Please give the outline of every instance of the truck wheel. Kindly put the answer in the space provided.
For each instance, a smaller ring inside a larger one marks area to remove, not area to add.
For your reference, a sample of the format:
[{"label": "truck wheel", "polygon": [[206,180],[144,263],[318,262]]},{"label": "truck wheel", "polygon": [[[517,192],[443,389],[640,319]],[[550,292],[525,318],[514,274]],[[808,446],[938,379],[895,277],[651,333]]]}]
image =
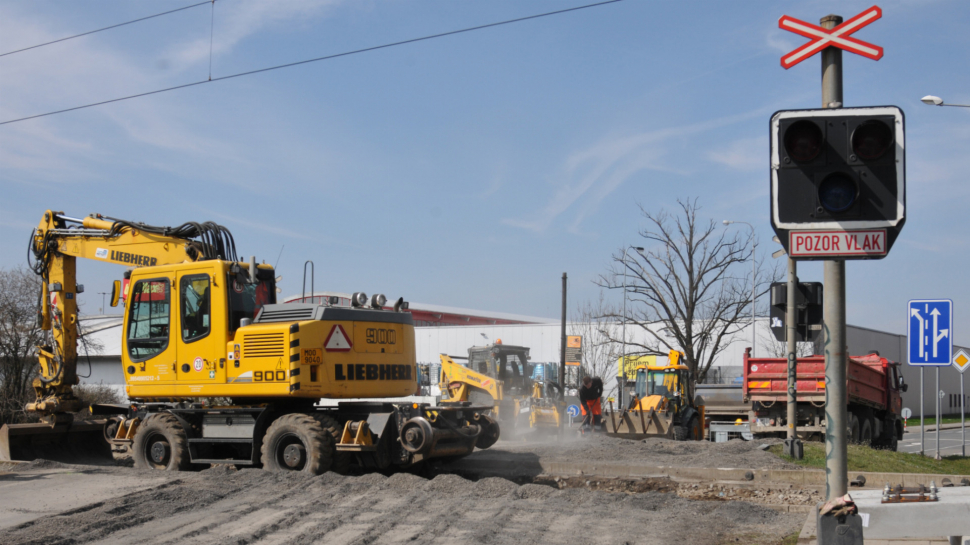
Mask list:
[{"label": "truck wheel", "polygon": [[848,415],[849,419],[848,442],[852,444],[858,444],[860,440],[860,423],[859,419],[855,414],[849,413]]},{"label": "truck wheel", "polygon": [[873,442],[872,423],[872,419],[864,417],[862,421],[860,433],[859,437],[861,444],[868,446],[872,446]]},{"label": "truck wheel", "polygon": [[273,471],[298,471],[318,475],[327,471],[333,462],[334,441],[331,435],[323,429],[319,421],[307,414],[294,413],[281,416],[270,425],[265,434],[261,450],[261,460],[264,468]]},{"label": "truck wheel", "polygon": [[184,471],[189,469],[190,463],[186,434],[179,421],[174,415],[166,413],[158,413],[148,417],[137,429],[132,446],[135,468],[177,471]]},{"label": "truck wheel", "polygon": [[338,421],[329,415],[322,413],[315,413],[313,416],[320,424],[326,432],[330,434],[333,439],[334,449],[332,453],[332,462],[329,470],[345,476],[348,472],[352,461],[352,454],[349,452],[340,452],[336,451],[336,445],[341,439],[343,428]]}]

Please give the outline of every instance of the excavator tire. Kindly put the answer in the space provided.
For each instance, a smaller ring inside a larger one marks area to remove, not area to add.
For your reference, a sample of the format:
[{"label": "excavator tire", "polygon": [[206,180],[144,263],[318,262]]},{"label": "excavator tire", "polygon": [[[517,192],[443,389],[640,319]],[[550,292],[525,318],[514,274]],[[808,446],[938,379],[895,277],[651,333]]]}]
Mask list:
[{"label": "excavator tire", "polygon": [[340,440],[343,432],[343,428],[338,421],[329,415],[321,413],[314,413],[313,418],[317,420],[326,432],[330,434],[333,439],[334,449],[332,453],[332,462],[329,470],[342,475],[348,474],[353,458],[352,452],[339,452],[335,450],[337,444]]},{"label": "excavator tire", "polygon": [[674,440],[679,441],[686,441],[689,436],[689,430],[687,426],[674,426]]},{"label": "excavator tire", "polygon": [[272,471],[297,471],[319,475],[331,468],[335,446],[333,436],[324,429],[319,420],[310,415],[299,413],[293,413],[280,416],[269,426],[263,439],[261,451],[261,459],[264,469]]},{"label": "excavator tire", "polygon": [[690,420],[687,427],[688,436],[688,440],[698,441],[703,438],[703,432],[701,427],[700,422],[697,416],[693,416]]},{"label": "excavator tire", "polygon": [[133,441],[132,450],[135,468],[177,471],[184,471],[190,469],[190,459],[186,434],[179,421],[174,415],[167,413],[157,413],[150,416],[138,427]]}]

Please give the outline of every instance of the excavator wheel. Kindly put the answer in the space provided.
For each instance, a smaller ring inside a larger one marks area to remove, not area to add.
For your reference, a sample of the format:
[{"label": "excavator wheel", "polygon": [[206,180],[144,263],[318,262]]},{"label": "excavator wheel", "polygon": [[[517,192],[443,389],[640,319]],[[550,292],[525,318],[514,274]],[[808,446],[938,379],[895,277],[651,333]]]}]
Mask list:
[{"label": "excavator wheel", "polygon": [[329,470],[332,464],[335,445],[333,436],[324,429],[319,420],[307,414],[294,413],[281,416],[270,425],[265,434],[261,450],[261,460],[264,468],[273,471],[298,471],[319,475]]},{"label": "excavator wheel", "polygon": [[190,460],[186,434],[179,421],[174,415],[166,413],[158,413],[148,417],[138,428],[134,438],[132,448],[135,468],[177,471],[184,471],[190,469]]},{"label": "excavator wheel", "polygon": [[697,441],[701,440],[703,437],[703,432],[698,418],[699,417],[695,416],[690,419],[687,428],[688,435],[687,439]]},{"label": "excavator wheel", "polygon": [[[328,433],[332,436],[335,449],[336,445],[341,439],[343,428],[335,418],[323,413],[316,413],[312,415]],[[348,474],[353,458],[352,452],[338,452],[335,450],[332,453],[332,462],[329,470],[342,475]]]}]

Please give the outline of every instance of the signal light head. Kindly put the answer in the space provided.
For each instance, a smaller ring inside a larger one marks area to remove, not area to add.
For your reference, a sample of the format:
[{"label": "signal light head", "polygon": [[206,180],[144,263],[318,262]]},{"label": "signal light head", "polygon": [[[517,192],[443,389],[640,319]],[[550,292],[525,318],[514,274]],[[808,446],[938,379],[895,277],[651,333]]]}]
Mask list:
[{"label": "signal light head", "polygon": [[806,162],[811,161],[817,157],[821,151],[822,146],[823,136],[821,129],[813,122],[806,120],[800,120],[789,126],[785,132],[784,139],[784,146],[790,158],[796,162]]},{"label": "signal light head", "polygon": [[877,159],[887,152],[889,148],[893,143],[893,130],[883,122],[875,119],[870,119],[860,124],[853,132],[851,139],[852,152],[860,159],[867,161]]},{"label": "signal light head", "polygon": [[834,172],[822,180],[818,187],[818,200],[821,206],[830,213],[839,213],[844,212],[850,208],[855,204],[858,194],[858,187],[854,179],[843,173],[839,172]]}]

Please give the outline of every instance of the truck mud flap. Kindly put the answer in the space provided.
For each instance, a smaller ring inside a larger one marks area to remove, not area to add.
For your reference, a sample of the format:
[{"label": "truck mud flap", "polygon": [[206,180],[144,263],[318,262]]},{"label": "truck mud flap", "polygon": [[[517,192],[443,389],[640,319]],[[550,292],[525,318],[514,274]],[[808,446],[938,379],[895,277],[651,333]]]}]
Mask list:
[{"label": "truck mud flap", "polygon": [[99,462],[112,460],[111,448],[104,437],[105,420],[94,421],[80,422],[54,427],[44,423],[26,424],[6,424],[0,427],[0,461],[30,461],[41,459],[70,463]]}]

